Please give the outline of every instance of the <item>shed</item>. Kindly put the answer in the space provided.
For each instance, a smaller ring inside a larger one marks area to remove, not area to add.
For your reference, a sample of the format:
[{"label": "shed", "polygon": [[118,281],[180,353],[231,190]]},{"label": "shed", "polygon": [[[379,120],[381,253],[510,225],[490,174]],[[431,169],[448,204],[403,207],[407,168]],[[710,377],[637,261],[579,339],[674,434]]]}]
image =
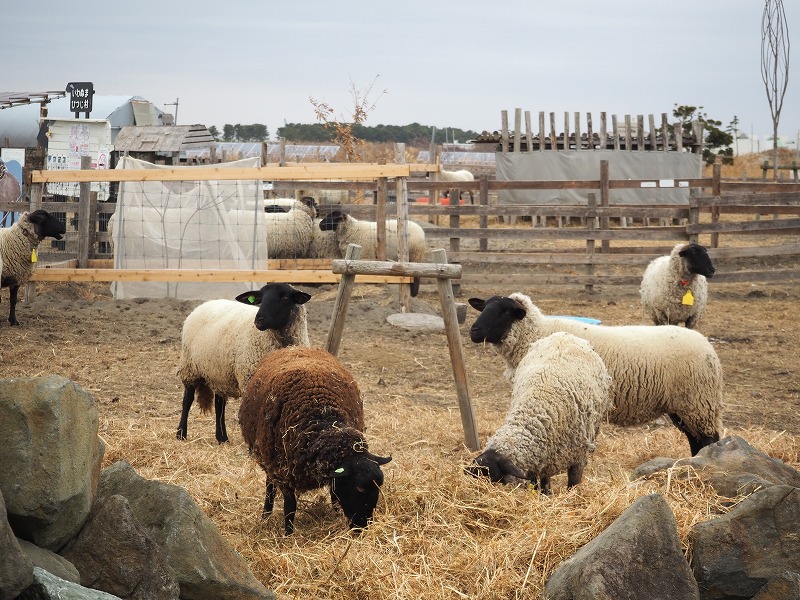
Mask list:
[{"label": "shed", "polygon": [[[70,99],[60,92],[24,93],[29,99],[28,103],[18,101],[22,93],[0,93],[0,99],[8,99],[0,104],[4,110],[0,110],[0,145],[5,147],[26,148],[34,148],[38,146],[37,138],[46,123],[41,123],[41,119],[63,119],[74,118],[74,113],[70,111],[69,104]],[[171,116],[147,100],[139,96],[121,95],[104,95],[94,94],[91,119],[104,119],[109,121],[112,143],[122,127],[132,125],[159,125],[171,120]],[[44,116],[40,114],[40,102],[44,102],[47,111]]]},{"label": "shed", "polygon": [[189,125],[155,126],[129,126],[121,128],[114,142],[114,153],[117,158],[124,155],[157,164],[168,164],[177,165],[182,161],[186,162],[187,153],[208,148],[214,148],[216,144],[213,137],[204,124],[199,124]]}]

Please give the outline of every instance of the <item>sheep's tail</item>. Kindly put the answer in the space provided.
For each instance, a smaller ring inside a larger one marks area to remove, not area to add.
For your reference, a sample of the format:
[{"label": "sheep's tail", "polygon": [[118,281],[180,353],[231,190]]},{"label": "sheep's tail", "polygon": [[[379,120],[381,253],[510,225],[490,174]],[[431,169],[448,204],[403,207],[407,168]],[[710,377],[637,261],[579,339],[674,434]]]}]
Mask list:
[{"label": "sheep's tail", "polygon": [[214,393],[208,386],[203,383],[197,383],[195,388],[196,400],[203,414],[209,413],[213,405]]}]

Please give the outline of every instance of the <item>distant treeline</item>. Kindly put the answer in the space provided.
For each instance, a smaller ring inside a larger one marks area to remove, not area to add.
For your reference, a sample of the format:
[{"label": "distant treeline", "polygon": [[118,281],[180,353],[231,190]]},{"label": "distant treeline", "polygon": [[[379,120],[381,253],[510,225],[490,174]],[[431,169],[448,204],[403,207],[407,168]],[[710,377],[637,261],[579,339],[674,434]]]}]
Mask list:
[{"label": "distant treeline", "polygon": [[[379,125],[373,126],[355,125],[352,132],[358,139],[368,142],[379,142],[402,143],[417,147],[426,147],[433,141],[438,144],[450,142],[465,142],[478,136],[477,132],[470,130],[463,130],[456,128],[435,128],[431,126],[425,126],[418,123],[403,126],[391,125]],[[293,142],[332,142],[334,138],[334,131],[321,124],[305,124],[289,123],[277,129],[277,136]]]}]

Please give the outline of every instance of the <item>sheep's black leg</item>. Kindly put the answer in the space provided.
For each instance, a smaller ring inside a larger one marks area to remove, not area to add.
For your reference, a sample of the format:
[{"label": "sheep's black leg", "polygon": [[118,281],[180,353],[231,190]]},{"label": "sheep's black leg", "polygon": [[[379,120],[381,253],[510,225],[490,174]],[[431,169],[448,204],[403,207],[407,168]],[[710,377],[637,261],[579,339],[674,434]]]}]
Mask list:
[{"label": "sheep's black leg", "polygon": [[551,495],[550,479],[549,477],[541,476],[540,481],[540,485],[541,493],[547,495]]},{"label": "sheep's black leg", "polygon": [[10,309],[9,316],[8,320],[12,326],[18,326],[19,323],[16,317],[16,307],[18,295],[19,285],[15,285],[10,287]]},{"label": "sheep's black leg", "polygon": [[176,438],[180,440],[185,440],[187,436],[188,424],[188,415],[195,396],[195,386],[190,384],[184,384],[184,391],[181,416],[176,435]]},{"label": "sheep's black leg", "polygon": [[693,329],[697,318],[696,316],[691,316],[685,320],[685,327],[688,329]]},{"label": "sheep's black leg", "polygon": [[576,464],[569,467],[567,472],[568,478],[567,486],[570,488],[580,483],[581,482],[584,468],[584,466],[580,464]]},{"label": "sheep's black leg", "polygon": [[710,436],[702,434],[695,434],[690,430],[679,416],[675,414],[670,414],[669,416],[676,427],[685,434],[689,442],[691,455],[694,456],[704,447],[716,442],[720,440],[718,432]]},{"label": "sheep's black leg", "polygon": [[215,416],[216,424],[215,431],[216,439],[220,444],[228,441],[228,437],[226,429],[225,418],[226,398],[218,394],[215,394]]},{"label": "sheep's black leg", "polygon": [[276,488],[275,483],[267,482],[266,487],[266,491],[264,504],[262,516],[264,518],[268,515],[272,513],[274,505],[274,501],[276,494]]},{"label": "sheep's black leg", "polygon": [[420,282],[420,278],[419,277],[415,277],[412,281],[410,288],[410,295],[415,298],[418,294]]},{"label": "sheep's black leg", "polygon": [[285,535],[291,535],[294,531],[294,521],[297,505],[296,497],[293,489],[282,487],[281,489],[284,501],[284,517]]}]

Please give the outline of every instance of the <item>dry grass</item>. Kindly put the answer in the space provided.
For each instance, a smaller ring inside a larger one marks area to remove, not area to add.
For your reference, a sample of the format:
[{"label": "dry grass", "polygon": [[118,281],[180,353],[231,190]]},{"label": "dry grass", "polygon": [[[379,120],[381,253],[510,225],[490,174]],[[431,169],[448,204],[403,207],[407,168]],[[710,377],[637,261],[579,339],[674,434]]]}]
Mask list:
[{"label": "dry grass", "polygon": [[[544,497],[530,489],[493,485],[462,474],[472,455],[461,443],[460,432],[443,428],[441,422],[451,420],[456,406],[416,404],[405,398],[386,396],[367,401],[368,433],[373,450],[392,449],[393,461],[384,468],[386,479],[374,523],[362,534],[350,532],[341,513],[332,509],[325,491],[300,496],[296,535],[284,537],[279,499],[275,513],[265,521],[260,518],[264,487],[263,474],[248,456],[237,430],[228,445],[218,446],[213,440],[213,417],[193,415],[191,440],[182,443],[173,439],[174,418],[155,418],[169,409],[143,402],[153,413],[145,420],[135,415],[110,417],[102,423],[102,434],[109,445],[104,464],[125,458],[145,477],[185,486],[230,542],[246,558],[256,576],[283,598],[537,598],[546,580],[558,564],[604,530],[636,499],[651,492],[663,494],[675,513],[679,534],[684,546],[691,526],[728,511],[731,504],[697,479],[678,476],[684,471],[659,474],[645,481],[628,482],[627,472],[654,456],[686,457],[688,447],[673,426],[625,429],[606,426],[581,484],[567,492],[564,475],[554,478],[554,496]],[[798,468],[798,436],[757,429],[737,432],[754,445]],[[489,431],[503,418],[497,410],[479,410],[476,416]]]}]

